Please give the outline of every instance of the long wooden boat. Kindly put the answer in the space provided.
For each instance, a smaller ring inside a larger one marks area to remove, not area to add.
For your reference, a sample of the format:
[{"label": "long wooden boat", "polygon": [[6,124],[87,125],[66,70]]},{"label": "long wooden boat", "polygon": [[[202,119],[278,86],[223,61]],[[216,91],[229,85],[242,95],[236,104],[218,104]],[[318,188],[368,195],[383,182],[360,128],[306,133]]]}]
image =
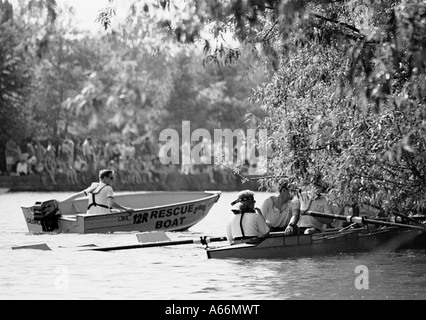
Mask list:
[{"label": "long wooden boat", "polygon": [[240,243],[213,248],[206,248],[208,258],[223,259],[231,258],[250,259],[281,259],[297,257],[308,257],[316,255],[320,255],[346,253],[377,250],[381,249],[391,251],[402,248],[419,248],[426,249],[426,233],[419,230],[407,230],[396,227],[385,227],[372,230],[366,227],[353,229],[341,230],[332,229],[325,232],[309,235],[285,236],[283,232],[270,233],[267,237],[247,241],[244,243]]},{"label": "long wooden boat", "polygon": [[219,199],[221,192],[133,192],[115,195],[115,199],[121,204],[128,207],[134,208],[135,212],[119,212],[104,214],[86,214],[88,201],[86,197],[77,199],[71,202],[63,203],[53,200],[38,202],[34,205],[29,207],[21,207],[29,232],[34,233],[52,232],[59,233],[107,233],[140,231],[138,232],[157,231],[181,231],[189,228],[205,218],[212,207]]}]

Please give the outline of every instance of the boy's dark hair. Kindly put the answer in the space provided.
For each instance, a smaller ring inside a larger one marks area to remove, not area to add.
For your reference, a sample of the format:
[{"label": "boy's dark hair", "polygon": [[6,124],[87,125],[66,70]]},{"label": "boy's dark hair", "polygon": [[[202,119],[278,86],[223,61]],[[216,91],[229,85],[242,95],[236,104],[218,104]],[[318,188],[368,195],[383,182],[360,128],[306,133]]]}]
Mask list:
[{"label": "boy's dark hair", "polygon": [[114,171],[109,169],[104,169],[99,172],[99,179],[101,180],[106,177],[108,177],[113,174],[114,174]]}]

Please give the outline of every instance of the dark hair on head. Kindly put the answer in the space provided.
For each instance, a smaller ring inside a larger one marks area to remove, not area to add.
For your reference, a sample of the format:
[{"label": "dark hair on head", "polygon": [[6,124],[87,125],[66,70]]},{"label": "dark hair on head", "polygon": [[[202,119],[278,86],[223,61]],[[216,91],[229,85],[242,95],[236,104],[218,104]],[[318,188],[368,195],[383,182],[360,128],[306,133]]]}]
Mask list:
[{"label": "dark hair on head", "polygon": [[277,189],[280,194],[282,190],[283,189],[290,190],[290,186],[289,182],[285,179],[282,179],[278,181],[278,189]]},{"label": "dark hair on head", "polygon": [[108,177],[112,174],[114,174],[114,171],[110,169],[104,169],[99,172],[99,179],[101,180],[106,177]]},{"label": "dark hair on head", "polygon": [[289,190],[290,189],[288,185],[285,183],[284,183],[280,185],[278,191],[281,193],[283,189]]}]

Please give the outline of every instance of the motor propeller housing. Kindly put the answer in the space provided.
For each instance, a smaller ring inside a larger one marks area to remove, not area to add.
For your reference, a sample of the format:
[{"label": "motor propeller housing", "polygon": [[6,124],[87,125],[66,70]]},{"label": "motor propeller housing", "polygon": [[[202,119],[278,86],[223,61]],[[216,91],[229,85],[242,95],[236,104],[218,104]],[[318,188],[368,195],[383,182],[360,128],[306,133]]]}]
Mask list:
[{"label": "motor propeller housing", "polygon": [[55,200],[42,201],[44,202],[38,201],[36,202],[33,208],[34,220],[36,221],[40,221],[44,232],[50,232],[58,229],[59,207],[59,201]]}]

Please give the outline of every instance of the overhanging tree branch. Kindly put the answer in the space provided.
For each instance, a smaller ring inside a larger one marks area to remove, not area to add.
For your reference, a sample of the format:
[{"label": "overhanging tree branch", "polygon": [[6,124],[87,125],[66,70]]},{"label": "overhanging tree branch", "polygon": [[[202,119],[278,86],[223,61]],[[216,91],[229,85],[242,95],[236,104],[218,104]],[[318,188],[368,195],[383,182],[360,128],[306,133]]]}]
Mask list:
[{"label": "overhanging tree branch", "polygon": [[344,27],[358,34],[359,38],[363,38],[365,37],[358,28],[355,27],[346,23],[328,18],[320,15],[316,13],[312,13],[312,17],[313,16],[319,19],[336,24]]}]

